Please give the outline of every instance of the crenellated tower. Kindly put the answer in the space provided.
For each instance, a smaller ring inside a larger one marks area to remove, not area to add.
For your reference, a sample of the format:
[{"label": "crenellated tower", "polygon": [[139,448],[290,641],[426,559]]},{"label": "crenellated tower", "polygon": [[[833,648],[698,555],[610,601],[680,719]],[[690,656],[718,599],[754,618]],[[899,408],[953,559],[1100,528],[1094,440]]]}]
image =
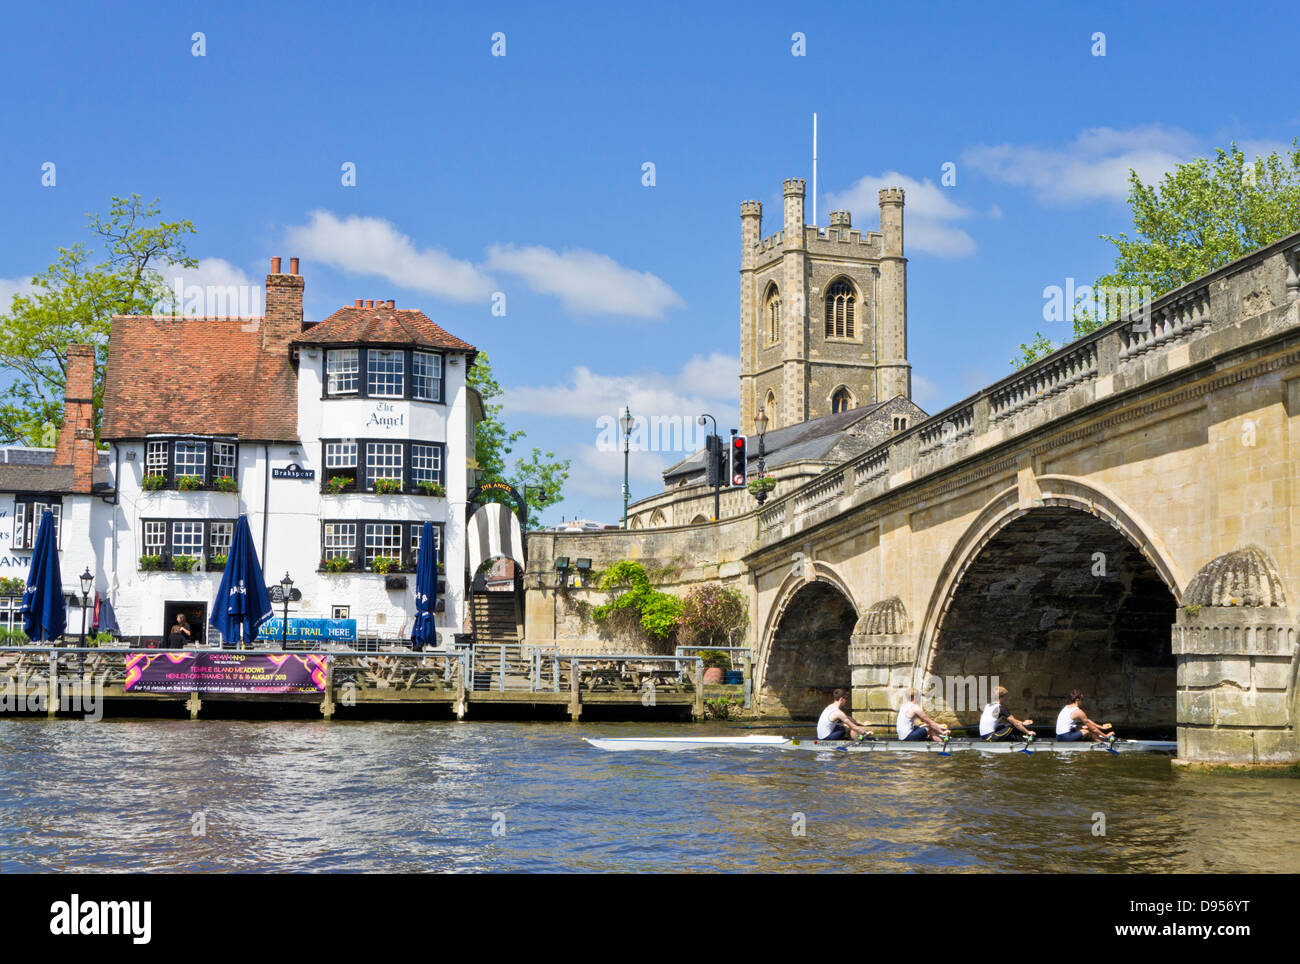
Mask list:
[{"label": "crenellated tower", "polygon": [[769,418],[769,430],[901,395],[910,398],[910,368],[906,355],[906,259],[903,252],[903,190],[890,187],[879,192],[881,231],[864,233],[853,228],[849,211],[830,212],[827,228],[804,224],[805,180],[791,179],[784,181],[782,230],[765,238],[762,234],[762,205],[756,201],[742,202],[740,431],[751,434],[755,414],[763,406]]}]

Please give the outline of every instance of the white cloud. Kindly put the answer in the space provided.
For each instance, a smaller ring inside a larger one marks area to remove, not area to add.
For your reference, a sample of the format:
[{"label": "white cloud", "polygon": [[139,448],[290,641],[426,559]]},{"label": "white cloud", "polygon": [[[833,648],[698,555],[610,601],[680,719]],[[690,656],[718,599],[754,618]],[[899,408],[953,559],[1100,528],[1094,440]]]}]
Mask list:
[{"label": "white cloud", "polygon": [[1123,200],[1128,196],[1128,170],[1135,170],[1145,183],[1151,183],[1198,153],[1198,139],[1185,130],[1154,124],[1122,130],[1108,127],[1091,128],[1083,131],[1070,143],[1060,148],[1009,144],[975,146],[963,152],[962,161],[989,178],[1013,185],[1030,188],[1041,203],[1076,204],[1096,200]]},{"label": "white cloud", "polygon": [[578,314],[608,314],[644,318],[659,318],[668,309],[683,306],[683,301],[671,287],[655,275],[624,267],[608,256],[584,250],[569,250],[561,252],[542,246],[496,245],[489,249],[486,268],[518,276],[535,292],[558,297],[566,309]]},{"label": "white cloud", "polygon": [[[618,517],[621,518],[621,488],[623,480],[623,456],[621,451],[603,451],[592,445],[580,447],[570,455],[571,463],[569,475],[564,488],[566,514],[571,515],[582,510],[582,498],[619,503]],[[628,460],[629,485],[632,502],[663,491],[662,471],[681,459],[677,456],[654,452],[635,452]],[[617,518],[599,521],[617,522]]]},{"label": "white cloud", "polygon": [[26,278],[8,279],[0,278],[0,314],[7,314],[9,310],[14,295],[28,295],[32,293],[33,289],[31,276]]},{"label": "white cloud", "polygon": [[968,233],[952,223],[970,217],[972,212],[952,201],[951,189],[940,187],[930,180],[918,181],[894,171],[889,171],[879,175],[865,175],[844,191],[829,193],[827,199],[832,208],[847,209],[852,213],[855,222],[875,223],[879,209],[879,190],[888,187],[903,187],[905,194],[904,235],[904,251],[918,251],[951,258],[967,257],[975,252],[976,244]]},{"label": "white cloud", "polygon": [[[255,317],[263,314],[264,296],[264,285],[261,279],[255,279],[236,266],[221,258],[200,259],[198,266],[191,269],[174,266],[162,268],[159,272],[176,299],[176,309],[180,314],[213,317]],[[160,305],[156,310],[170,312],[170,308]]]},{"label": "white cloud", "polygon": [[693,418],[705,410],[714,415],[723,431],[736,421],[739,363],[736,357],[722,354],[689,358],[677,375],[641,372],[614,375],[600,374],[585,366],[574,367],[565,383],[542,386],[509,388],[505,391],[503,401],[507,408],[558,417],[579,418],[595,422],[601,415],[616,416],[628,404],[634,416],[684,416]]},{"label": "white cloud", "polygon": [[379,218],[352,216],[340,219],[330,212],[319,210],[311,213],[307,225],[288,227],[285,239],[296,255],[313,259],[352,274],[379,276],[402,288],[457,302],[473,302],[488,299],[495,287],[491,279],[476,265],[456,258],[437,248],[418,249],[409,238],[388,221]]}]

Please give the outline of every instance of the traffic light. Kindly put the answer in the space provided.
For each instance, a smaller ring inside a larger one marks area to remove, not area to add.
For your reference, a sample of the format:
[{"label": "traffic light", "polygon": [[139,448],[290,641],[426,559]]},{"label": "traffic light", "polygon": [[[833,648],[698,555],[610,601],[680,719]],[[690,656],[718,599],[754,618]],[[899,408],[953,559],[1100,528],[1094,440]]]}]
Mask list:
[{"label": "traffic light", "polygon": [[742,435],[736,435],[731,438],[730,457],[730,483],[733,487],[746,485],[747,471],[746,437]]},{"label": "traffic light", "polygon": [[706,440],[706,482],[709,487],[715,487],[721,484],[725,472],[720,472],[720,460],[719,455],[721,447],[721,438],[714,434],[709,434]]}]

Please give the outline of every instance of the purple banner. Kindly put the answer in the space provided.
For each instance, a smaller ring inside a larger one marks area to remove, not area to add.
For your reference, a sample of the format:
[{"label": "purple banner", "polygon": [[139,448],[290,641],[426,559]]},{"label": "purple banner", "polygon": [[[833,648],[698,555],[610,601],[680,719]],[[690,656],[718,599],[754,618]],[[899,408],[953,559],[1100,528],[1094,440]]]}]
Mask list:
[{"label": "purple banner", "polygon": [[249,655],[228,651],[197,652],[169,651],[128,653],[126,661],[125,692],[188,693],[271,694],[324,692],[328,657],[320,655],[277,654],[269,655]]}]

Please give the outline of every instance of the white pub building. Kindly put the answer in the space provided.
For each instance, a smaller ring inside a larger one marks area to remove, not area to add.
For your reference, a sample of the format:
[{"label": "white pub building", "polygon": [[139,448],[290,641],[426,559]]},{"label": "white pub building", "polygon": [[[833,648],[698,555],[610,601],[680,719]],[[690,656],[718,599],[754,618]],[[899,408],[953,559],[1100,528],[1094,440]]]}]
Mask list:
[{"label": "white pub building", "polygon": [[289,603],[289,618],[353,621],[360,641],[409,639],[414,611],[414,573],[423,522],[432,520],[445,582],[436,619],[440,645],[449,645],[466,624],[464,507],[474,479],[474,438],[483,403],[465,379],[477,350],[439,327],[419,310],[395,308],[393,301],[357,301],[316,324],[303,323],[303,281],[294,258],[287,274],[273,257],[262,318],[118,317],[111,322],[101,435],[108,446],[112,488],[92,501],[89,537],[98,561],[97,588],[111,599],[121,637],[163,640],[180,612],[186,615],[195,643],[217,643],[209,618],[237,516],[246,514],[268,586],[289,574],[300,596]]}]

